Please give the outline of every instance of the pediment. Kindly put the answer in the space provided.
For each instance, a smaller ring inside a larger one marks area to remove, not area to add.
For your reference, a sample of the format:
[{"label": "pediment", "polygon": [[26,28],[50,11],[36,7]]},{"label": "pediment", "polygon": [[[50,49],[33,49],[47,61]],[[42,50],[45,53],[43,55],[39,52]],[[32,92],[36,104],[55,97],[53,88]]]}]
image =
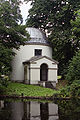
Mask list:
[{"label": "pediment", "polygon": [[31,58],[30,59],[23,62],[23,64],[34,63],[35,63],[39,60],[43,60],[41,59],[45,60],[44,59],[52,62],[52,64],[58,64],[58,62],[57,61],[46,56],[35,56]]}]

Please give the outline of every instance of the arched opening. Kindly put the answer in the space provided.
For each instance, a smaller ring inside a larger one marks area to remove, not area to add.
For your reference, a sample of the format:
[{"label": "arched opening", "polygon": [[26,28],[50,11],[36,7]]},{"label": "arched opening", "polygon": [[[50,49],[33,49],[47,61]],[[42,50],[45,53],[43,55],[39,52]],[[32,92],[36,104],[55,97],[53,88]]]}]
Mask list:
[{"label": "arched opening", "polygon": [[48,68],[47,64],[43,63],[40,67],[40,80],[43,81],[47,81],[48,79]]}]

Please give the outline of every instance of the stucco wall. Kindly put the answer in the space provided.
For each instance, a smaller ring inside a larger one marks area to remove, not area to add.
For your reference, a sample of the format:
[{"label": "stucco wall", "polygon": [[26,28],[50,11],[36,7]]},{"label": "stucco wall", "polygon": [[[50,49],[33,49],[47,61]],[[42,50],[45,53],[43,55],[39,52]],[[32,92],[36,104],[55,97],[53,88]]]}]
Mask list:
[{"label": "stucco wall", "polygon": [[57,70],[53,69],[48,69],[48,80],[51,81],[56,81],[57,84]]},{"label": "stucco wall", "polygon": [[35,84],[36,83],[37,85],[39,80],[40,82],[40,66],[44,63],[48,65],[48,81],[55,81],[57,84],[57,71],[58,67],[57,69],[57,64],[54,64],[54,62],[45,58],[41,58],[43,59],[40,59],[36,61],[30,65],[31,73],[31,84]]},{"label": "stucco wall", "polygon": [[38,84],[38,81],[40,81],[40,69],[36,69],[32,68],[34,69],[30,69],[31,76],[30,80],[30,84]]},{"label": "stucco wall", "polygon": [[[57,64],[54,64],[54,62],[48,59],[46,59],[45,57],[41,59],[35,61],[35,63],[31,64],[31,67],[38,67],[39,68],[43,62],[48,65],[49,68],[57,68]],[[35,64],[36,63],[36,64]]]},{"label": "stucco wall", "polygon": [[18,53],[19,56],[19,53],[22,58],[23,62],[26,60],[27,60],[34,56],[34,50],[37,49],[42,49],[42,56],[47,56],[51,58],[52,58],[52,48],[48,46],[44,45],[24,45],[26,46],[21,46],[19,51],[15,51]]},{"label": "stucco wall", "polygon": [[[30,72],[31,70],[31,74],[30,83],[33,84],[38,84],[38,83],[40,80],[40,69],[31,69]],[[54,82],[54,80],[57,84],[57,70],[52,70],[48,69],[48,81],[50,81]]]},{"label": "stucco wall", "polygon": [[12,62],[12,69],[11,80],[16,81],[23,81],[24,79],[24,67],[22,63],[27,60],[28,60],[32,57],[34,56],[34,49],[42,49],[42,56],[47,56],[51,58],[52,58],[52,48],[48,46],[42,45],[26,45],[24,46],[20,46],[20,49],[18,50],[14,50],[16,49],[12,50],[17,53],[16,54]]}]

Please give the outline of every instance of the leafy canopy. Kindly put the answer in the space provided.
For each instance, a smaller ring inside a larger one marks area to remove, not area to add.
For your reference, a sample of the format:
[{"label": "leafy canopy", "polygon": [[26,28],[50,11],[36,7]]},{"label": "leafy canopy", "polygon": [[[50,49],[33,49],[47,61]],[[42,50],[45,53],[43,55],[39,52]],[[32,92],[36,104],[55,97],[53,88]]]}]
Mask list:
[{"label": "leafy canopy", "polygon": [[[4,81],[8,79],[6,78],[10,75],[11,67],[11,61],[13,57],[14,53],[12,52],[12,48],[14,48],[18,49],[21,44],[24,45],[25,39],[26,41],[29,37],[29,36],[25,29],[27,27],[22,25],[21,26],[22,21],[22,17],[20,13],[21,12],[19,7],[20,3],[20,1],[18,0],[0,0],[0,80],[1,84],[3,83],[4,85]],[[25,36],[27,37],[24,37]]]},{"label": "leafy canopy", "polygon": [[8,0],[10,1],[6,0],[8,1],[4,0],[1,0],[0,5],[0,43],[1,43],[5,46],[9,48],[18,48],[20,44],[24,44],[24,41],[28,38],[24,39],[26,38],[23,36],[28,36],[27,32],[25,30],[25,26],[23,26],[21,25],[22,21],[22,17],[20,13],[21,12],[19,7],[20,1],[18,0]]},{"label": "leafy canopy", "polygon": [[80,9],[74,12],[75,18],[75,20],[71,20],[72,30],[73,34],[72,37],[74,40],[75,38],[74,43],[78,50],[79,48],[80,50]]},{"label": "leafy canopy", "polygon": [[29,11],[29,15],[27,21],[27,26],[35,27],[39,28],[44,31],[47,32],[48,37],[53,49],[53,58],[59,61],[59,73],[63,75],[64,73],[63,69],[67,67],[68,66],[68,62],[75,54],[78,49],[77,50],[78,45],[74,44],[74,41],[77,42],[77,38],[76,41],[74,37],[72,39],[72,29],[71,20],[74,20],[75,18],[74,11],[80,9],[80,1],[78,0],[64,0],[66,1],[60,0],[33,0],[32,3],[32,7]]},{"label": "leafy canopy", "polygon": [[66,78],[69,82],[70,83],[71,83],[76,80],[79,80],[80,82],[80,49],[79,51],[80,47],[80,10],[78,10],[74,12],[75,18],[75,20],[71,20],[72,27],[72,31],[73,33],[72,38],[75,38],[74,45],[75,43],[75,47],[76,45],[78,50],[79,50],[76,55],[77,56],[74,56],[72,60],[70,62],[67,72]]},{"label": "leafy canopy", "polygon": [[74,56],[70,62],[67,73],[66,78],[69,82],[70,83],[71,83],[75,80],[80,80],[80,51],[75,55],[77,56]]}]

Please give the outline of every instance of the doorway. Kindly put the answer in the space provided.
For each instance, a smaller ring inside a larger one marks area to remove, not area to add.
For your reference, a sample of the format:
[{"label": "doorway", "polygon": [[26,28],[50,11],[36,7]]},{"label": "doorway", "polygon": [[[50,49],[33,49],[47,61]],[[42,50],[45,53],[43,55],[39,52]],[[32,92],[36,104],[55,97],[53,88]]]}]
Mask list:
[{"label": "doorway", "polygon": [[44,63],[40,66],[40,80],[43,81],[48,81],[48,65]]}]

